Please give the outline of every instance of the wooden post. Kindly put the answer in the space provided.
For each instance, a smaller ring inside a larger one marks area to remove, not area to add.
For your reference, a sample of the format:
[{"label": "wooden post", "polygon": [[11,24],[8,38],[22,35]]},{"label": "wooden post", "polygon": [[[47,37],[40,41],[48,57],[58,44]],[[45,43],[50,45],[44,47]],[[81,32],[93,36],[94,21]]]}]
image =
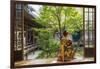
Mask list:
[{"label": "wooden post", "polygon": [[83,36],[84,46],[84,57],[85,55],[85,8],[83,8],[83,30],[84,36],[83,34],[84,38]]},{"label": "wooden post", "polygon": [[22,40],[21,38],[22,46],[22,56],[24,60],[24,4],[20,4],[22,5],[22,10],[21,8],[22,14],[21,13],[22,17],[22,21],[21,19],[22,27],[22,32],[21,30],[22,34]]}]

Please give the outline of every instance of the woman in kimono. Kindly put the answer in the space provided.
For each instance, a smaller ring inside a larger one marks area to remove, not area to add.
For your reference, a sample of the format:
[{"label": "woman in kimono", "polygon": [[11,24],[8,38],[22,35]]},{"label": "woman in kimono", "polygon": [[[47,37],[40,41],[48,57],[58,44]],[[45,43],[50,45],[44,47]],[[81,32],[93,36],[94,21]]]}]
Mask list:
[{"label": "woman in kimono", "polygon": [[71,60],[73,58],[74,54],[75,51],[73,50],[72,45],[72,40],[70,39],[69,38],[68,32],[64,31],[63,34],[63,36],[60,42],[60,50],[58,56],[58,61],[64,61],[62,62],[69,60]]}]

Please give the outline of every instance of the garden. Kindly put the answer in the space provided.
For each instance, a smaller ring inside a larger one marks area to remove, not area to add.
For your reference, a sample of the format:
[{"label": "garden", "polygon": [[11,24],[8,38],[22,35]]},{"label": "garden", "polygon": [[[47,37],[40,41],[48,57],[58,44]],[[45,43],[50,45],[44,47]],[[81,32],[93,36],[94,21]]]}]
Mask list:
[{"label": "garden", "polygon": [[77,48],[77,53],[78,53],[82,56],[83,56],[82,52],[83,53],[82,47],[83,48],[82,42],[83,28],[83,19],[82,8],[71,7],[55,6],[49,6],[43,5],[45,6],[41,6],[38,11],[39,11],[38,13],[38,17],[32,20],[35,21],[45,27],[43,28],[33,28],[35,27],[31,28],[38,34],[35,37],[37,38],[36,42],[38,47],[38,50],[41,50],[41,54],[40,52],[39,55],[35,58],[37,59],[50,58],[54,58],[58,56],[58,54],[60,46],[60,40],[62,39],[63,33],[65,30],[69,33],[70,33],[69,39],[70,38],[71,38],[73,45],[72,45],[76,50]]}]

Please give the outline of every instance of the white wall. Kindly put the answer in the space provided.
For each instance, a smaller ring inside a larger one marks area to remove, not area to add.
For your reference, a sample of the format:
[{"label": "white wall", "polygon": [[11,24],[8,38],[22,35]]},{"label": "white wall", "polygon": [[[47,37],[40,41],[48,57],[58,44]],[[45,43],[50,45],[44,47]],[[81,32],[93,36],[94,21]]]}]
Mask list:
[{"label": "white wall", "polygon": [[[0,3],[0,69],[9,69],[10,63],[10,1],[8,0],[1,0]],[[92,5],[96,5],[97,7],[97,63],[95,64],[86,64],[82,65],[84,64],[80,65],[69,65],[67,66],[68,65],[62,66],[55,66],[47,67],[43,67],[33,68],[36,69],[98,69],[100,66],[100,53],[99,55],[100,49],[100,41],[99,43],[100,39],[100,30],[99,32],[100,28],[100,0],[24,0],[27,1],[36,1],[51,2],[65,3],[76,4],[83,4]]]}]

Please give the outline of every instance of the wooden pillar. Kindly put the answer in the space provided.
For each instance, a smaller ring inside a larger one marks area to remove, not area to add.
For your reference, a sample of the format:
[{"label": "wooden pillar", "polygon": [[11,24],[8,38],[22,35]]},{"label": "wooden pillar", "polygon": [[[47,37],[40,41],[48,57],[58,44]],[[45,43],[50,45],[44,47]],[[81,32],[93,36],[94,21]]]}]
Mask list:
[{"label": "wooden pillar", "polygon": [[85,8],[83,8],[83,30],[84,36],[83,34],[83,39],[84,43],[83,41],[84,45],[84,51],[83,49],[84,53],[84,57],[85,55]]},{"label": "wooden pillar", "polygon": [[21,34],[22,38],[21,36],[22,40],[21,38],[22,46],[22,56],[24,60],[24,4],[22,4],[22,11],[21,9],[22,13],[21,12],[22,18],[21,23],[22,27],[21,25],[22,31],[21,29],[22,36]]}]

